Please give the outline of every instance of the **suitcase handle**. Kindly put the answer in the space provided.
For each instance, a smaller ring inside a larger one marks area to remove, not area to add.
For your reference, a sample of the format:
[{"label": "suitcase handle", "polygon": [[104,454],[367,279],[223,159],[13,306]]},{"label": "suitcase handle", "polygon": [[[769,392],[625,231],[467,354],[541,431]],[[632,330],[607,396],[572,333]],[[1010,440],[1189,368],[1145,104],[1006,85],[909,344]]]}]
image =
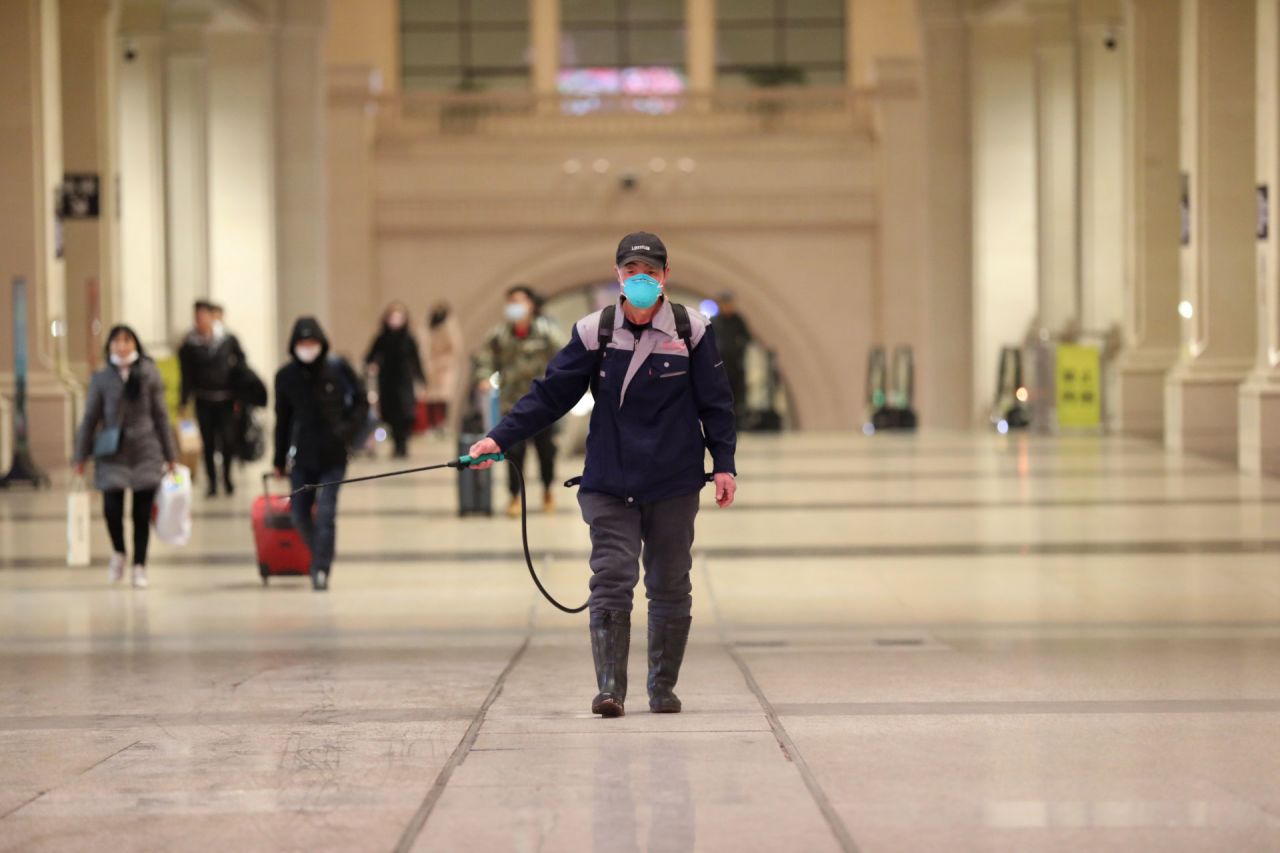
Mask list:
[{"label": "suitcase handle", "polygon": [[263,493],[265,498],[266,510],[266,514],[273,514],[270,498],[272,495],[270,491],[270,485],[273,475],[271,472],[263,473],[262,479],[263,485]]}]

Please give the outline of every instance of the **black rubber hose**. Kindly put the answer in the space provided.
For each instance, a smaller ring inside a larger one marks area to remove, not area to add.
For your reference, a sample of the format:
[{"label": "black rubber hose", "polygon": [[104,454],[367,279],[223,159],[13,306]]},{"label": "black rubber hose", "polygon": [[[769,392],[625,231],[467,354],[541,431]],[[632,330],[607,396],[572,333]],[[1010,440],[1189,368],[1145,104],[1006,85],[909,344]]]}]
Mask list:
[{"label": "black rubber hose", "polygon": [[528,570],[535,585],[544,598],[555,607],[566,614],[577,614],[586,610],[589,605],[589,599],[580,606],[572,609],[558,601],[543,585],[537,574],[533,563],[528,539],[527,524],[527,499],[525,482],[521,468],[511,458],[505,459],[512,467],[516,474],[519,485],[521,508],[521,531],[524,554]]}]

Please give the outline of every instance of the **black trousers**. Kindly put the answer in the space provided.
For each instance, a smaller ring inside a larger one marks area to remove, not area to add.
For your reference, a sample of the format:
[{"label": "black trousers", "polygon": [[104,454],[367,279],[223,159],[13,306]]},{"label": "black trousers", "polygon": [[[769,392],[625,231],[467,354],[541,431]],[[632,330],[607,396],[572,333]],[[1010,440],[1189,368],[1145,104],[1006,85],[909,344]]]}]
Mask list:
[{"label": "black trousers", "polygon": [[[539,433],[532,439],[538,455],[542,482],[545,489],[550,489],[555,479],[555,461],[557,450],[554,438],[554,428],[549,428]],[[505,451],[505,455],[523,472],[528,442],[522,442]],[[515,471],[508,470],[508,485],[511,496],[516,497],[519,493],[519,482]]]},{"label": "black trousers", "polygon": [[[134,553],[133,564],[146,566],[152,509],[155,500],[156,490],[134,490],[133,495],[132,510]],[[121,490],[104,491],[104,513],[113,548],[116,553],[126,553],[124,522],[125,492]]]},{"label": "black trousers", "polygon": [[218,482],[215,453],[221,453],[222,461],[222,482],[230,487],[232,466],[236,456],[235,417],[235,403],[231,401],[218,401],[196,400],[196,415],[204,447],[204,461],[209,480],[210,491],[215,490]]}]

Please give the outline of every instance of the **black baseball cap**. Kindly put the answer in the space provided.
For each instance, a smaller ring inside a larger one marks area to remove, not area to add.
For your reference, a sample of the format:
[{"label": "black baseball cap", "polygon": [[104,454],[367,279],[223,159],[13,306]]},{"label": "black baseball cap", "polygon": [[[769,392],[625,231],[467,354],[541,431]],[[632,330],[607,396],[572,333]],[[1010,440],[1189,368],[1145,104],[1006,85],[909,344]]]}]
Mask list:
[{"label": "black baseball cap", "polygon": [[667,267],[667,250],[661,239],[655,234],[648,232],[635,232],[629,234],[620,241],[616,254],[616,266],[621,267],[634,260],[646,263],[660,270]]}]

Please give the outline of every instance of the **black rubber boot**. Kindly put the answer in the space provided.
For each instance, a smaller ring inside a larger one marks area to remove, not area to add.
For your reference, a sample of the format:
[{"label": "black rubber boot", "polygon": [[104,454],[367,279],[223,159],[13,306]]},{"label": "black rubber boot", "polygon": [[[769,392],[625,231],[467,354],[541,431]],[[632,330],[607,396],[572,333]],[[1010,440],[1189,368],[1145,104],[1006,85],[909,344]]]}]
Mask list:
[{"label": "black rubber boot", "polygon": [[667,619],[657,618],[650,615],[648,630],[648,657],[649,667],[647,684],[651,712],[656,713],[680,713],[683,704],[674,692],[685,652],[691,623],[691,617]]},{"label": "black rubber boot", "polygon": [[608,718],[625,716],[624,706],[627,689],[627,670],[630,636],[630,614],[622,611],[603,611],[598,624],[590,627],[592,652],[597,679],[599,693],[592,702],[592,713]]}]

